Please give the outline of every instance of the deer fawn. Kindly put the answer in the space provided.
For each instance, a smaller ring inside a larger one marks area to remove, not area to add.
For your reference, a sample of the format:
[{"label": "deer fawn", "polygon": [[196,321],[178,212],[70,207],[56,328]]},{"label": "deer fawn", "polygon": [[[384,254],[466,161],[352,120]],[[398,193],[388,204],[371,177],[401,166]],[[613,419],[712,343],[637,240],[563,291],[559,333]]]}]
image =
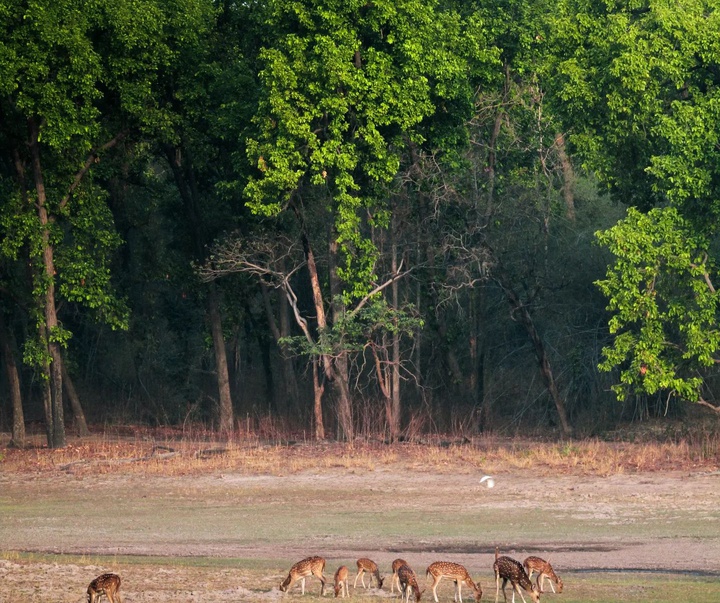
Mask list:
[{"label": "deer fawn", "polygon": [[540,598],[537,590],[530,580],[522,565],[518,561],[506,556],[500,556],[496,547],[495,556],[495,561],[493,567],[496,579],[496,598],[495,603],[498,601],[500,586],[500,579],[503,579],[502,589],[505,602],[507,601],[505,589],[507,582],[510,581],[513,588],[513,603],[514,599],[515,591],[517,591],[524,603],[526,603],[520,587],[526,590],[529,594],[534,603],[539,603]]},{"label": "deer fawn", "polygon": [[341,565],[337,570],[334,576],[334,587],[335,597],[336,599],[341,592],[342,594],[342,598],[345,598],[346,593],[349,598],[349,588],[348,579],[349,571],[347,566]]},{"label": "deer fawn", "polygon": [[523,561],[523,566],[528,575],[528,578],[532,579],[533,572],[539,572],[536,581],[538,591],[542,594],[544,591],[543,586],[546,577],[549,581],[554,594],[556,592],[553,583],[558,584],[558,593],[562,593],[563,589],[563,582],[557,575],[549,562],[538,557],[534,556],[529,556]]},{"label": "deer fawn", "polygon": [[291,568],[288,575],[279,587],[282,592],[288,591],[297,580],[301,580],[301,587],[303,596],[305,591],[305,578],[312,575],[318,578],[321,582],[321,596],[325,595],[324,594],[326,579],[323,574],[326,562],[324,558],[317,556],[310,556],[294,564]]},{"label": "deer fawn", "polygon": [[438,599],[436,591],[437,586],[443,577],[451,579],[455,582],[455,595],[454,600],[462,603],[462,596],[461,592],[463,583],[472,588],[475,594],[475,600],[479,602],[482,595],[482,590],[479,585],[473,581],[465,567],[457,563],[440,561],[431,564],[426,571],[426,575],[433,575],[433,580],[432,589],[435,602],[437,603]]},{"label": "deer fawn", "polygon": [[364,588],[367,588],[364,582],[364,573],[367,573],[371,576],[369,585],[372,586],[372,577],[374,576],[379,589],[381,589],[385,578],[380,577],[379,569],[376,563],[368,558],[361,558],[356,561],[358,572],[354,582],[354,589],[356,586],[358,578],[360,578]]},{"label": "deer fawn", "polygon": [[398,589],[399,587],[398,569],[404,565],[408,565],[404,559],[399,558],[392,561],[392,571],[393,573],[391,579],[391,593],[394,592],[394,586],[397,581]]},{"label": "deer fawn", "polygon": [[398,586],[401,598],[405,595],[405,602],[409,603],[409,598],[411,591],[414,593],[416,603],[419,603],[421,598],[421,594],[415,573],[407,564],[402,564],[397,569]]},{"label": "deer fawn", "polygon": [[103,594],[109,599],[110,603],[121,602],[121,597],[119,591],[121,580],[118,575],[111,573],[105,573],[94,579],[89,585],[87,591],[87,597],[88,603],[94,603],[99,600]]}]

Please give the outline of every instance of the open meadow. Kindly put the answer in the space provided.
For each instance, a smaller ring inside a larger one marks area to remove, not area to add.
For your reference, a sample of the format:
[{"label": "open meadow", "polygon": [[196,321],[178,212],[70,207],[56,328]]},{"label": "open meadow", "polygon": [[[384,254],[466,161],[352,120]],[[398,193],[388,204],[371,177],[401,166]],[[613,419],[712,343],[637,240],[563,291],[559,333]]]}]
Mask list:
[{"label": "open meadow", "polygon": [[[541,600],[565,603],[627,601],[707,603],[720,600],[720,477],[717,454],[702,453],[682,444],[620,444],[595,441],[563,443],[487,440],[414,444],[333,444],[237,442],[229,446],[200,440],[157,439],[138,435],[77,440],[66,449],[52,451],[40,446],[23,451],[0,447],[0,602],[81,603],[90,580],[105,571],[121,574],[124,603],[153,602],[319,600],[320,582],[308,577],[304,598],[298,584],[285,594],[277,588],[294,562],[313,554],[327,558],[325,574],[330,581],[339,564],[350,567],[351,598],[362,603],[390,598],[390,564],[397,556],[406,559],[418,574],[421,589],[426,587],[425,568],[435,560],[462,562],[484,590],[482,600],[495,601],[494,548],[521,561],[530,554],[549,559],[566,586],[562,594],[545,593]],[[386,578],[383,590],[352,588],[357,557],[373,558]],[[441,602],[453,600],[453,584],[444,579],[437,590]],[[479,480],[488,473],[496,478],[494,489]],[[421,600],[432,601],[432,591],[426,590]],[[471,601],[471,592],[465,587],[463,597]],[[334,597],[329,587],[324,598]]]}]

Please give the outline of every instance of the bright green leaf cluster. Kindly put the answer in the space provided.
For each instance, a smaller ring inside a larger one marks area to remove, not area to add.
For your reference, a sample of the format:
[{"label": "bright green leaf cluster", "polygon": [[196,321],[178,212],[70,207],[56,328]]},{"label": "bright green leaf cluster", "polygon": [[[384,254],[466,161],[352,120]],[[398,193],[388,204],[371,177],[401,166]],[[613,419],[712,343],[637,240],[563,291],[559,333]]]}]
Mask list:
[{"label": "bright green leaf cluster", "polygon": [[337,273],[348,285],[348,297],[361,297],[370,290],[377,251],[362,229],[367,220],[378,219],[382,208],[373,194],[375,184],[391,182],[400,168],[402,156],[409,143],[420,144],[424,141],[419,125],[435,112],[438,98],[464,97],[468,102],[467,86],[469,62],[453,45],[462,39],[466,48],[478,48],[470,42],[478,29],[466,28],[457,15],[440,11],[435,2],[377,0],[371,3],[358,0],[343,2],[306,0],[291,3],[272,1],[267,4],[266,24],[271,33],[260,55],[262,92],[256,122],[258,133],[247,145],[250,161],[258,170],[245,189],[249,207],[256,213],[268,216],[277,214],[295,196],[319,199],[334,213],[337,241],[346,260]]},{"label": "bright green leaf cluster", "polygon": [[603,350],[605,359],[600,366],[603,370],[620,369],[620,382],[614,389],[621,398],[632,392],[654,393],[665,391],[689,400],[697,400],[702,381],[696,370],[713,364],[720,344],[720,330],[718,326],[719,299],[712,283],[715,266],[708,254],[708,242],[696,233],[673,207],[653,209],[646,214],[630,208],[626,218],[607,231],[597,233],[598,240],[610,249],[616,259],[608,270],[606,278],[596,283],[609,299],[608,309],[613,313],[609,324],[611,333],[615,334],[613,345]]}]

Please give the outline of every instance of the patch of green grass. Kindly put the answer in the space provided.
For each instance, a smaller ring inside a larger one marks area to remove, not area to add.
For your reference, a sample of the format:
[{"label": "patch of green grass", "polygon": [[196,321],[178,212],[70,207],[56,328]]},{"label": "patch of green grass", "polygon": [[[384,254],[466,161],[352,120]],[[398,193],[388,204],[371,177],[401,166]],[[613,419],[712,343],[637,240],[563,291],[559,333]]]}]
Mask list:
[{"label": "patch of green grass", "polygon": [[[545,603],[649,603],[708,603],[712,601],[720,601],[720,581],[715,577],[669,574],[657,574],[650,572],[624,573],[614,572],[580,573],[564,572],[565,589],[562,594],[554,594],[546,584],[547,592],[540,598]],[[306,593],[304,597],[300,596],[299,586],[293,588],[286,597],[291,600],[296,599],[305,603],[314,603],[325,600],[319,596],[319,587],[317,581],[310,580],[306,585]],[[380,601],[377,593],[367,592],[360,588],[353,590],[351,587],[351,595],[355,603],[367,603]],[[490,577],[484,576],[481,580],[483,595],[482,600],[493,602],[495,598],[495,583]],[[453,584],[440,582],[438,593],[440,601],[449,601],[453,594]],[[420,588],[424,590],[422,600],[432,602],[432,591],[425,590],[426,586],[423,578],[419,577]],[[512,594],[509,584],[506,588],[509,601]],[[471,597],[464,592],[464,600],[472,601]],[[516,596],[516,602],[521,603],[520,597]],[[503,601],[502,593],[499,601]]]},{"label": "patch of green grass", "polygon": [[[103,566],[121,573],[129,599],[141,597],[148,588],[159,592],[156,577],[159,572],[162,576],[161,593],[165,603],[186,603],[189,590],[208,600],[217,600],[220,593],[226,594],[222,600],[244,603],[266,599],[269,594],[278,595],[277,586],[295,559],[281,560],[199,557],[85,556],[15,553],[0,553],[0,559],[14,563],[13,573],[26,573],[26,588],[9,586],[2,593],[3,597],[15,594],[24,601],[38,573],[55,572],[56,581],[65,582],[69,590],[61,599],[63,603],[76,601],[83,592],[89,579]],[[567,571],[562,573],[565,586],[563,594],[552,594],[549,588],[542,598],[543,603],[676,603],[708,603],[720,600],[720,581],[717,576],[705,576],[677,573],[593,571]],[[301,596],[298,583],[282,599],[288,602],[317,603],[332,598],[332,572],[340,562],[351,568],[351,583],[354,575],[354,560],[334,560],[326,569],[328,584],[324,598],[320,597],[320,584],[316,578],[307,578],[305,596]],[[376,589],[350,588],[353,603],[377,603],[389,598],[388,579],[381,595]],[[495,583],[490,573],[486,571],[479,577],[483,590],[483,601],[495,601]],[[443,581],[438,588],[439,599],[444,603],[452,600],[454,587],[451,582]],[[418,576],[424,601],[433,601],[422,574]],[[227,596],[235,588],[238,595]]]},{"label": "patch of green grass", "polygon": [[621,601],[625,603],[645,602],[660,603],[707,603],[711,601],[720,601],[720,582],[717,577],[712,577],[677,574],[659,574],[651,572],[606,572],[580,573],[564,572],[565,591],[560,595],[547,594],[542,597],[546,601],[554,601],[558,596],[558,603],[614,603]]},{"label": "patch of green grass", "polygon": [[83,555],[44,553],[32,553],[13,551],[0,551],[0,559],[18,563],[37,564],[46,563],[103,566],[141,566],[145,567],[164,566],[170,566],[184,568],[236,569],[241,568],[253,571],[278,571],[278,561],[273,559],[221,557],[187,556],[172,556],[111,555]]}]

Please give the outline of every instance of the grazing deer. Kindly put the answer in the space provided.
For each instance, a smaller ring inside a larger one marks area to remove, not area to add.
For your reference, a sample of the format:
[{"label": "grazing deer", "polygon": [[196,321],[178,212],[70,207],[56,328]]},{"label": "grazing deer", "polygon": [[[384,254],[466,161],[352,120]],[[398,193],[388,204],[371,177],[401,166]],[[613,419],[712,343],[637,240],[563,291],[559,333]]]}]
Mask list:
[{"label": "grazing deer", "polygon": [[88,603],[94,603],[99,600],[102,595],[105,595],[111,603],[121,603],[121,597],[119,591],[121,580],[118,575],[111,573],[105,573],[94,579],[89,585],[87,591],[87,597]]},{"label": "grazing deer", "polygon": [[369,585],[372,586],[372,577],[374,576],[379,589],[381,589],[385,578],[380,577],[379,569],[376,563],[368,558],[361,558],[356,561],[358,572],[354,582],[354,588],[356,587],[358,578],[360,578],[364,588],[367,588],[364,581],[364,573],[371,575]]},{"label": "grazing deer", "polygon": [[394,592],[394,586],[397,581],[399,587],[398,569],[404,565],[410,565],[403,559],[399,558],[392,561],[392,571],[393,573],[391,579],[391,593]]},{"label": "grazing deer", "polygon": [[538,591],[542,594],[544,591],[543,587],[545,578],[549,580],[553,593],[556,593],[553,583],[557,584],[559,593],[563,593],[563,582],[557,575],[549,562],[541,558],[534,556],[529,556],[523,561],[523,566],[528,575],[528,579],[532,579],[533,572],[539,573],[536,582]]},{"label": "grazing deer", "polygon": [[324,594],[326,579],[323,573],[326,562],[324,558],[317,556],[310,556],[294,564],[291,568],[287,577],[281,584],[279,588],[284,592],[288,591],[297,580],[301,580],[301,585],[303,596],[305,592],[305,578],[312,575],[318,578],[321,582],[321,596],[325,595]]},{"label": "grazing deer", "polygon": [[406,564],[402,564],[397,570],[398,583],[401,599],[405,594],[405,602],[409,603],[409,598],[411,591],[414,593],[416,603],[419,603],[421,599],[421,592],[414,571]]},{"label": "grazing deer", "polygon": [[507,556],[499,556],[499,552],[496,547],[495,556],[495,561],[493,567],[496,579],[496,598],[495,603],[498,601],[500,585],[500,579],[503,579],[502,589],[505,602],[507,602],[505,588],[508,581],[510,581],[513,588],[513,597],[512,601],[514,602],[515,591],[517,591],[524,603],[526,603],[520,587],[526,590],[529,594],[534,603],[539,603],[540,599],[538,589],[532,584],[521,563]]},{"label": "grazing deer", "polygon": [[335,597],[336,599],[341,592],[342,594],[342,598],[345,598],[346,593],[349,598],[349,588],[348,579],[349,571],[347,566],[341,565],[337,570],[334,576],[334,587]]},{"label": "grazing deer", "polygon": [[438,603],[438,599],[436,591],[437,586],[443,577],[448,578],[454,581],[455,585],[455,594],[454,601],[462,603],[462,596],[461,592],[463,583],[472,588],[475,594],[475,600],[479,602],[482,595],[482,590],[479,585],[473,581],[465,567],[457,563],[440,561],[431,564],[426,571],[426,577],[431,574],[433,578],[432,590],[435,602]]}]

